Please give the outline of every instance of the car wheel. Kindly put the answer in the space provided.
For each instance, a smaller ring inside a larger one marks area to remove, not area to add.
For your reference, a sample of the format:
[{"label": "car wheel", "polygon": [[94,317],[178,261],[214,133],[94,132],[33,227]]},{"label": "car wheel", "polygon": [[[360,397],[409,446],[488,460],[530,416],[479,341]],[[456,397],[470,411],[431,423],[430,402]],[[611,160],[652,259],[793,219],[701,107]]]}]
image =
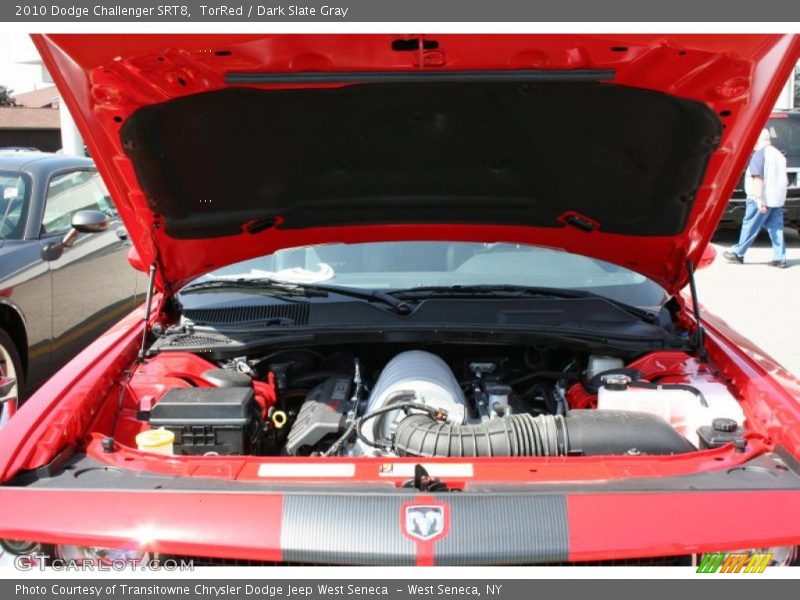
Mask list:
[{"label": "car wheel", "polygon": [[23,376],[21,360],[15,344],[11,337],[0,328],[0,428],[4,427],[8,420],[17,409]]}]

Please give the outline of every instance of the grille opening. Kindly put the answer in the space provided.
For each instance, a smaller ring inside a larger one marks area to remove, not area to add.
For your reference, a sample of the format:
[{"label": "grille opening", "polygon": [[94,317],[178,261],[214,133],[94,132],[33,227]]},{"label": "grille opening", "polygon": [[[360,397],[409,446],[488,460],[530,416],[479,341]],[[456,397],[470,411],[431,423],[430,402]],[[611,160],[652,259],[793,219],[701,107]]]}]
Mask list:
[{"label": "grille opening", "polygon": [[239,323],[253,323],[257,322],[262,325],[304,325],[308,323],[309,315],[309,306],[305,304],[289,304],[285,305],[269,305],[247,306],[224,308],[196,309],[187,309],[183,310],[183,316],[196,324],[206,324],[221,325]]},{"label": "grille opening", "polygon": [[213,337],[191,334],[186,334],[188,335],[176,336],[170,339],[169,345],[175,347],[183,347],[206,346],[232,343],[231,341],[224,338]]}]

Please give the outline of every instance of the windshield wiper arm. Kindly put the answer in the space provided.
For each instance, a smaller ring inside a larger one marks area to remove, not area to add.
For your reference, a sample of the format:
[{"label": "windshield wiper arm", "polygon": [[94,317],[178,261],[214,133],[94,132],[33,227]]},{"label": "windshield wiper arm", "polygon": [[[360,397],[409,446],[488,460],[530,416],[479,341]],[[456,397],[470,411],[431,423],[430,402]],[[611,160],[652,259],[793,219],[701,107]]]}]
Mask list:
[{"label": "windshield wiper arm", "polygon": [[253,291],[265,293],[270,293],[277,296],[284,295],[324,296],[328,293],[322,292],[309,291],[292,286],[276,285],[282,282],[275,282],[261,278],[255,279],[242,278],[240,279],[224,279],[203,281],[191,284],[180,290],[180,294],[219,290],[238,290]]},{"label": "windshield wiper arm", "polygon": [[267,291],[274,291],[292,294],[325,296],[330,293],[359,299],[371,302],[377,302],[387,305],[399,314],[404,315],[411,313],[411,307],[408,303],[389,294],[376,290],[370,290],[312,283],[302,283],[279,280],[268,278],[241,278],[239,279],[229,279],[205,281],[192,284],[182,289],[181,293],[220,289],[243,289]]},{"label": "windshield wiper arm", "polygon": [[411,313],[412,309],[409,304],[389,293],[374,290],[319,284],[307,284],[301,283],[299,284],[291,283],[303,289],[308,289],[322,291],[355,298],[365,300],[369,302],[378,302],[387,305],[400,315],[406,315]]}]

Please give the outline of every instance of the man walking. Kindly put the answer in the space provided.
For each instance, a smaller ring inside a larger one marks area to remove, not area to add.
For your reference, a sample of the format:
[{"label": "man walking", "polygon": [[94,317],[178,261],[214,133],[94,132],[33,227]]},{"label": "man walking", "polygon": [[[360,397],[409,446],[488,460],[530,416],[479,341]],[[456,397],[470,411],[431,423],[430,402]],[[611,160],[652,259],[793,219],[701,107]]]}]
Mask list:
[{"label": "man walking", "polygon": [[786,160],[783,154],[771,144],[771,136],[768,130],[763,129],[750,160],[745,176],[745,189],[747,197],[745,214],[740,235],[739,242],[722,255],[729,261],[740,264],[744,262],[745,253],[755,241],[762,227],[767,230],[772,245],[773,255],[772,265],[781,268],[786,268],[786,251],[783,227],[783,208],[787,194],[788,180],[786,169]]}]

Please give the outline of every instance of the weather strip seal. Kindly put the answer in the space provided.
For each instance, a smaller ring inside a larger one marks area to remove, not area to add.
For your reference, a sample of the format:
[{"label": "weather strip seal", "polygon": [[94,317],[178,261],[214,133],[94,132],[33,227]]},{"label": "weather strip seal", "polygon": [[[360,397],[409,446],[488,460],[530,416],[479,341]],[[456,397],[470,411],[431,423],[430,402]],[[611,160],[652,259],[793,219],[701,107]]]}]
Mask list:
[{"label": "weather strip seal", "polygon": [[230,85],[245,84],[330,84],[383,83],[468,82],[485,83],[496,82],[513,83],[581,82],[613,81],[616,73],[614,69],[535,70],[527,69],[514,69],[512,70],[434,70],[392,71],[303,72],[229,72],[225,74],[225,82]]}]

